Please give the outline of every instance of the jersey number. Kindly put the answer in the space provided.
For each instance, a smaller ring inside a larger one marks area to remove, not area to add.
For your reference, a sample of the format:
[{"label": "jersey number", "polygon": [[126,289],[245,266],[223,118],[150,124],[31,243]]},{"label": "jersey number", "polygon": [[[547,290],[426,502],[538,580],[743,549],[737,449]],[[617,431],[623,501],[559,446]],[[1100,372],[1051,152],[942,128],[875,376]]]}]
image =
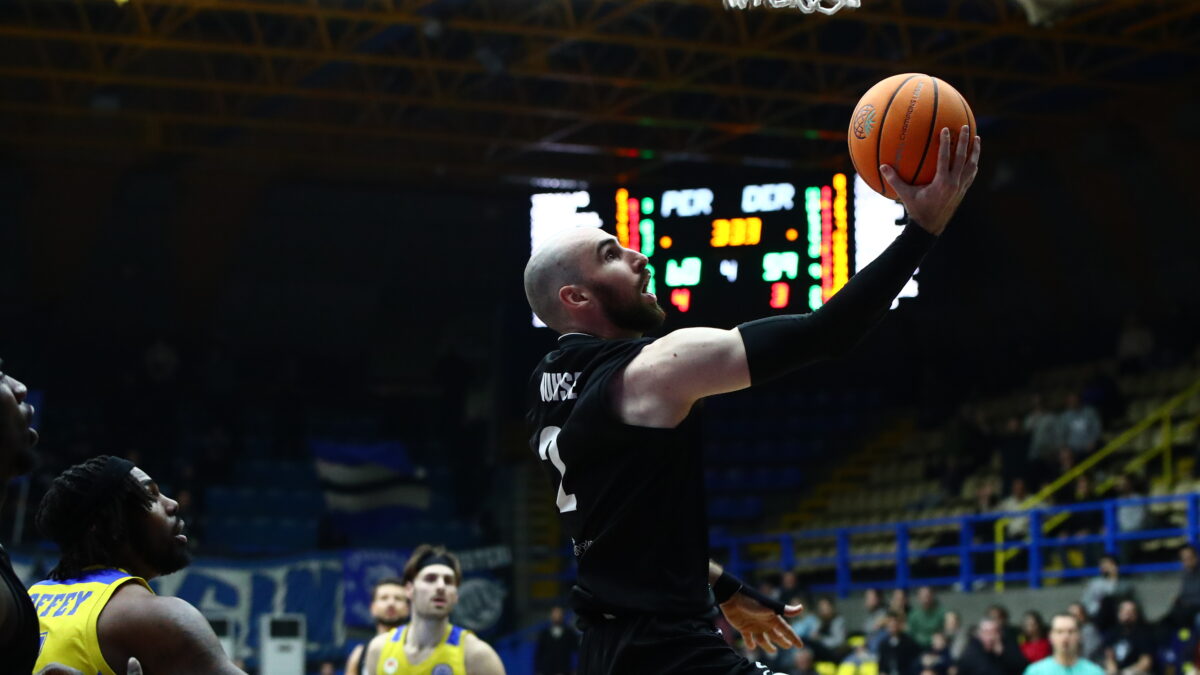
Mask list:
[{"label": "jersey number", "polygon": [[566,493],[563,487],[566,469],[565,464],[561,458],[557,442],[557,437],[561,431],[561,427],[549,426],[542,429],[539,438],[538,451],[541,459],[550,461],[560,474],[560,480],[556,503],[560,512],[564,513],[577,510],[577,501],[575,495]]}]

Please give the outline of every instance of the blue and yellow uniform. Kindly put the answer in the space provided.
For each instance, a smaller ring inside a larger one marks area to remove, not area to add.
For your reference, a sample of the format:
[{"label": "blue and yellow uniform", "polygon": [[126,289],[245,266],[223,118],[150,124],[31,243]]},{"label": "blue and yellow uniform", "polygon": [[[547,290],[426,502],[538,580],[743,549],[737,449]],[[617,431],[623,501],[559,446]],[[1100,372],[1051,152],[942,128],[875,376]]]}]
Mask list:
[{"label": "blue and yellow uniform", "polygon": [[138,583],[149,590],[148,582],[121,569],[89,569],[79,578],[62,581],[43,580],[30,587],[29,592],[39,618],[40,628],[40,649],[35,672],[50,663],[55,662],[81,670],[86,674],[116,675],[102,656],[97,633],[97,621],[101,612],[113,594],[126,583]]},{"label": "blue and yellow uniform", "polygon": [[414,665],[409,663],[404,651],[409,626],[405,625],[392,630],[381,651],[378,663],[376,675],[466,675],[464,640],[471,632],[457,626],[449,625],[442,641],[422,663]]}]

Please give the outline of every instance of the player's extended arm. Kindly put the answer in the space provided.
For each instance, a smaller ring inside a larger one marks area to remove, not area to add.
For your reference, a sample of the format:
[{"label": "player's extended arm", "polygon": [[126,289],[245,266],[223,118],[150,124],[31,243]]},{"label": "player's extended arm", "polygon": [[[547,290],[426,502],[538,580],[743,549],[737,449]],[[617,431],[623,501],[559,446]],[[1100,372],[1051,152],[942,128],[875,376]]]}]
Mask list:
[{"label": "player's extended arm", "polygon": [[505,675],[505,669],[498,655],[490,645],[470,633],[465,641],[464,648],[464,658],[466,670],[466,675]]},{"label": "player's extended arm", "polygon": [[142,587],[132,585],[118,591],[101,613],[97,629],[103,655],[108,662],[126,663],[130,657],[136,657],[146,672],[176,675],[245,675],[227,657],[209,623],[197,609],[179,598],[154,596]]},{"label": "player's extended arm", "polygon": [[685,418],[697,399],[737,390],[790,373],[811,362],[843,353],[857,343],[881,318],[947,224],[976,175],[980,153],[978,136],[972,144],[967,128],[963,126],[953,161],[950,156],[949,131],[943,129],[935,177],[930,184],[918,187],[905,183],[886,164],[882,174],[900,197],[913,221],[880,256],[857,274],[821,308],[809,314],[770,317],[746,323],[732,330],[693,328],[677,330],[648,345],[627,366],[613,388],[620,417],[625,423],[656,427],[674,427]]}]

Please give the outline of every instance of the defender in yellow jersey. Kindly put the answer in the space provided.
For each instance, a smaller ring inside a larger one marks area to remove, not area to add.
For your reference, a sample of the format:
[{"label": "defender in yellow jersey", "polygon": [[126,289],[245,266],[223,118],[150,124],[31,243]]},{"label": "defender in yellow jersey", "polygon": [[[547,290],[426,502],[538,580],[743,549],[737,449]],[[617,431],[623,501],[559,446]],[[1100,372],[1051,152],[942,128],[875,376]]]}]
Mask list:
[{"label": "defender in yellow jersey", "polygon": [[36,583],[28,590],[39,618],[41,633],[41,647],[37,664],[54,662],[71,665],[87,673],[98,673],[104,675],[117,675],[103,658],[98,640],[97,619],[114,593],[127,583],[135,583],[150,591],[145,580],[118,569],[99,568],[86,571],[81,577],[62,581],[47,580]]},{"label": "defender in yellow jersey", "polygon": [[37,523],[40,530],[59,545],[62,557],[47,580],[34,585],[29,591],[39,619],[41,644],[35,670],[55,661],[88,675],[126,675],[137,660],[149,674],[192,675],[235,675],[243,673],[230,662],[207,621],[195,608],[177,598],[155,596],[145,581],[184,568],[190,561],[177,503],[162,494],[152,479],[129,461],[104,455],[70,468],[56,478],[38,508]]},{"label": "defender in yellow jersey", "polygon": [[469,631],[450,624],[449,617],[458,600],[458,587],[461,581],[461,567],[457,558],[443,548],[423,545],[417,548],[406,563],[403,576],[411,607],[411,623],[377,636],[369,644],[365,658],[365,671],[373,675],[505,675],[504,667],[495,651],[485,642]]}]

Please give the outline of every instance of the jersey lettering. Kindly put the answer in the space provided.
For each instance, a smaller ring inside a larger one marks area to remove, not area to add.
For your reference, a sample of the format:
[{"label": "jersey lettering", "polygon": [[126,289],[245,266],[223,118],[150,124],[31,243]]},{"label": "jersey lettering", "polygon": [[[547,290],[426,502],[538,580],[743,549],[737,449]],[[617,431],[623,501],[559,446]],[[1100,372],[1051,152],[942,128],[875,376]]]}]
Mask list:
[{"label": "jersey lettering", "polygon": [[577,511],[577,501],[575,495],[566,493],[563,485],[566,469],[565,464],[561,457],[557,442],[557,438],[561,431],[561,427],[553,426],[548,426],[542,429],[539,438],[538,450],[540,458],[544,460],[549,460],[558,471],[560,476],[560,480],[556,503],[561,513]]},{"label": "jersey lettering", "polygon": [[543,373],[540,388],[541,401],[546,402],[572,400],[577,398],[575,388],[579,380],[581,373]]}]

